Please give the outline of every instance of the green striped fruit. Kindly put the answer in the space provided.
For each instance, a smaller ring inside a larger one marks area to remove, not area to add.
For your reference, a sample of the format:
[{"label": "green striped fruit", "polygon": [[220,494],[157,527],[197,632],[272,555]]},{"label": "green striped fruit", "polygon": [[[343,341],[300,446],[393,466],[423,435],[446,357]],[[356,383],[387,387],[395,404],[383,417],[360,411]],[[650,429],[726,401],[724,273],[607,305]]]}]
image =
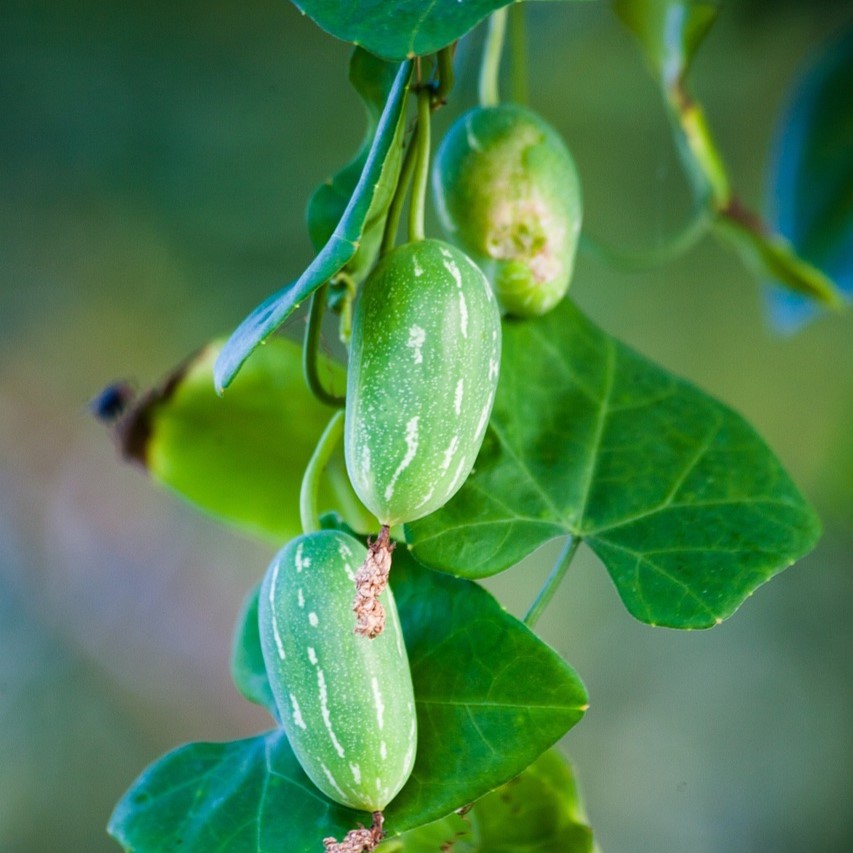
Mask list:
[{"label": "green striped fruit", "polygon": [[492,107],[476,108],[461,116],[448,131],[439,147],[433,169],[433,182],[440,219],[447,234],[482,267],[492,283],[503,311],[520,317],[541,316],[557,304],[567,292],[573,270],[581,223],[581,192],[575,164],[559,134],[535,113],[511,103]]},{"label": "green striped fruit", "polygon": [[484,436],[497,386],[501,348],[500,315],[490,287],[481,270],[459,250],[439,240],[428,239],[399,246],[383,258],[363,285],[354,315],[346,399],[345,454],[348,473],[358,496],[383,524],[393,525],[423,517],[446,503],[460,487],[471,470]]},{"label": "green striped fruit", "polygon": [[353,580],[366,555],[365,546],[343,532],[327,530],[297,537],[281,550],[272,561],[262,585],[259,604],[259,625],[265,665],[283,727],[302,767],[319,789],[337,803],[371,812],[384,809],[406,782],[413,766],[418,737],[411,674],[396,608],[390,588],[382,593],[387,619],[384,633],[368,642],[352,633]]}]

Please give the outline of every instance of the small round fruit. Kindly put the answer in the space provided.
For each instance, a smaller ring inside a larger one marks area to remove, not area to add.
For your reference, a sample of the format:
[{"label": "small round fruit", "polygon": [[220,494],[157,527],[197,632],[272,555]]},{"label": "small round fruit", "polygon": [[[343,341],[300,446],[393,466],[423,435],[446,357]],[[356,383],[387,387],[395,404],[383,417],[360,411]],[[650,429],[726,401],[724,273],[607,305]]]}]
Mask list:
[{"label": "small round fruit", "polygon": [[300,536],[283,548],[272,561],[262,585],[259,603],[259,626],[265,666],[282,723],[294,753],[308,776],[329,798],[348,807],[373,812],[383,810],[407,781],[415,761],[417,728],[409,663],[391,589],[382,593],[387,619],[383,634],[369,642],[355,635],[351,629],[354,574],[368,553],[362,544],[343,532],[327,530]]},{"label": "small round fruit", "polygon": [[483,439],[494,400],[498,380],[501,343],[500,316],[491,288],[480,269],[463,252],[439,240],[428,239],[399,246],[384,257],[363,285],[355,310],[348,375],[345,432],[345,454],[348,473],[358,497],[383,524],[391,526],[421,518],[445,504],[459,489],[472,468]]},{"label": "small round fruit", "polygon": [[461,116],[448,131],[439,147],[433,169],[433,182],[440,219],[447,234],[483,268],[493,285],[503,312],[524,318],[544,314],[558,303],[566,293],[573,271],[582,217],[580,186],[574,161],[559,134],[539,116],[529,110],[511,103],[492,107],[476,108]]}]

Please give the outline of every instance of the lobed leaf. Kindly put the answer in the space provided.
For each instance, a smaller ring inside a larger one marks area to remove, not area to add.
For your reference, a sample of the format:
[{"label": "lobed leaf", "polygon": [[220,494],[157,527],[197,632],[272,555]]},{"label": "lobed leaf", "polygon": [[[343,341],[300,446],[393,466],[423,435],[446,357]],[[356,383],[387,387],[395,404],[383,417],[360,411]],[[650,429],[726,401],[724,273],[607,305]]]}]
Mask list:
[{"label": "lobed leaf", "polygon": [[390,830],[397,832],[434,820],[477,798],[518,774],[578,721],[586,709],[587,695],[578,677],[558,655],[478,585],[425,570],[400,546],[394,556],[392,580],[412,669],[418,719],[418,752],[412,777],[386,811]]},{"label": "lobed leaf", "polygon": [[[766,206],[769,222],[791,242],[801,256],[832,277],[849,300],[853,295],[853,132],[849,105],[853,100],[853,26],[848,26],[803,71],[795,85],[777,130],[768,183]],[[773,288],[768,294],[771,319],[782,331],[794,331],[818,311],[814,303],[799,295]],[[779,277],[770,269],[765,277],[769,283],[778,283]]]},{"label": "lobed leaf", "polygon": [[367,224],[376,213],[376,208],[387,204],[387,186],[397,180],[389,173],[399,170],[401,145],[405,122],[405,105],[412,65],[405,61],[400,65],[381,116],[366,160],[355,189],[333,233],[313,261],[298,279],[270,296],[248,315],[227,341],[216,361],[214,368],[215,386],[219,394],[228,387],[250,354],[278,328],[311,293],[343,269],[356,255]]},{"label": "lobed leaf", "polygon": [[[418,752],[412,777],[386,811],[386,829],[393,835],[437,819],[478,798],[517,775],[579,720],[586,706],[586,692],[576,675],[560,657],[474,583],[434,573],[419,567],[401,547],[394,563],[392,579],[412,668],[419,728]],[[108,830],[126,849],[144,853],[177,849],[200,851],[316,853],[324,836],[341,836],[359,822],[369,824],[370,816],[334,805],[317,790],[300,769],[282,732],[278,730],[228,744],[191,744],[167,754],[145,770],[115,808]],[[258,698],[257,635],[244,621],[238,635],[243,660],[255,662],[252,693]]]},{"label": "lobed leaf", "polygon": [[752,591],[812,548],[819,535],[819,521],[769,449],[740,416],[684,381],[659,368],[598,329],[568,301],[536,321],[504,325],[501,378],[489,430],[473,472],[457,495],[441,510],[405,528],[414,556],[426,565],[465,577],[484,577],[508,568],[546,541],[566,534],[582,538],[605,564],[627,609],[642,622],[680,628],[709,627],[731,615]]}]

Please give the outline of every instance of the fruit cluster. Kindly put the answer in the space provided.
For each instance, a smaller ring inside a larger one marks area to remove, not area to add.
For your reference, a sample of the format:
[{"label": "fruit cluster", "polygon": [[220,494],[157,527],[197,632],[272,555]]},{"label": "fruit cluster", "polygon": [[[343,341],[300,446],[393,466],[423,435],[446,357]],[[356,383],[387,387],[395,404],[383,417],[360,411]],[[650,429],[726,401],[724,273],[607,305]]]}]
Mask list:
[{"label": "fruit cluster", "polygon": [[[361,285],[352,321],[345,408],[345,453],[347,472],[356,493],[383,529],[369,550],[352,535],[337,530],[309,531],[286,545],[271,563],[262,588],[259,615],[263,656],[281,722],[304,771],[329,798],[347,806],[375,813],[374,837],[381,837],[381,812],[406,783],[414,765],[418,732],[413,690],[404,640],[391,590],[386,585],[393,547],[388,529],[420,518],[442,507],[456,494],[471,471],[485,435],[497,388],[501,351],[501,312],[521,317],[541,315],[559,302],[569,285],[580,226],[580,194],[573,160],[556,132],[531,111],[512,105],[477,108],[459,118],[442,141],[433,171],[433,184],[441,222],[450,241],[417,238],[384,252]],[[327,838],[327,849],[350,849]],[[360,621],[353,631],[353,609]]]}]

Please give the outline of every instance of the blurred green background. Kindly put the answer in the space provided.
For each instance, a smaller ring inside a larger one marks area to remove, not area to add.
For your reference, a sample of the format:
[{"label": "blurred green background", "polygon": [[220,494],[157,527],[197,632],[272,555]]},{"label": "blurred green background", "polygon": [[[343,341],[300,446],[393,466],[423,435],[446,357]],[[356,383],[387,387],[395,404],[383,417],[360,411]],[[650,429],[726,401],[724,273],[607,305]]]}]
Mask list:
[{"label": "blurred green background", "polygon": [[[284,0],[143,2],[3,0],[0,17],[0,852],[116,851],[103,830],[113,804],[148,761],[186,739],[234,739],[268,726],[264,714],[237,697],[228,675],[230,632],[245,591],[262,574],[271,551],[212,523],[119,462],[105,432],[87,413],[87,402],[106,382],[122,376],[147,386],[205,340],[228,331],[262,298],[299,273],[312,256],[302,214],[311,190],[350,157],[362,135],[362,108],[345,83],[349,48],[325,35]],[[563,745],[577,765],[592,821],[605,853],[847,853],[853,833],[851,558],[853,551],[853,343],[849,316],[823,318],[792,339],[775,338],[764,323],[759,286],[733,257],[709,238],[664,270],[628,275],[582,255],[571,295],[608,331],[732,405],[756,425],[823,516],[826,532],[818,550],[758,592],[730,621],[711,631],[686,634],[639,625],[625,613],[600,564],[583,552],[540,626],[542,634],[579,670],[591,693],[592,709]],[[662,109],[639,55],[604,3],[547,3],[530,7],[531,101],[565,136],[580,166],[589,232],[625,247],[653,246],[680,223],[689,203]],[[847,3],[739,3],[727,5],[695,65],[693,78],[744,200],[757,207],[774,119],[801,64],[851,15]],[[556,545],[489,584],[512,611],[523,612],[556,552]],[[450,107],[436,118],[437,134],[472,99],[481,33],[474,33],[458,51],[460,83]]]}]

